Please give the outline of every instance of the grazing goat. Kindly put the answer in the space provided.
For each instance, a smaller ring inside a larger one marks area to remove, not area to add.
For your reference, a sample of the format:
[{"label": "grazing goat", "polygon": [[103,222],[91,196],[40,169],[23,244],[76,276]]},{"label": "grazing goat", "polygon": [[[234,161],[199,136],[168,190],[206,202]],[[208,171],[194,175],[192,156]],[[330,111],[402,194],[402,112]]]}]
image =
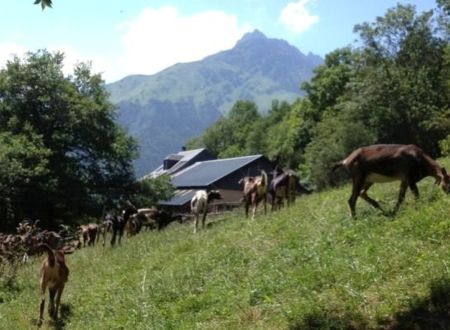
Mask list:
[{"label": "grazing goat", "polygon": [[194,233],[196,233],[198,225],[199,219],[200,214],[202,214],[202,229],[205,225],[205,222],[208,210],[208,206],[211,201],[215,199],[222,199],[220,192],[216,190],[213,190],[208,192],[205,190],[198,190],[194,196],[191,200],[191,211],[195,216]]},{"label": "grazing goat", "polygon": [[280,208],[284,205],[284,199],[286,199],[289,207],[295,201],[296,189],[297,183],[299,179],[296,173],[290,170],[283,171],[277,167],[272,173],[273,177],[269,185],[268,192],[271,198],[271,208],[273,212],[277,207]]},{"label": "grazing goat", "polygon": [[110,244],[113,246],[115,245],[118,236],[118,243],[121,244],[121,239],[123,235],[125,226],[125,221],[122,216],[115,215],[113,212],[108,212],[105,216],[102,226],[103,246],[105,245],[107,231],[112,231],[112,235]]},{"label": "grazing goat", "polygon": [[38,323],[39,327],[42,324],[45,305],[45,295],[47,287],[49,291],[49,305],[48,309],[50,317],[57,319],[61,296],[66,282],[67,282],[69,274],[69,270],[65,262],[64,252],[60,250],[54,250],[46,244],[42,244],[39,246],[47,251],[47,256],[41,265],[40,274],[40,286],[41,296],[40,311]]},{"label": "grazing goat", "polygon": [[135,235],[139,233],[141,229],[143,224],[142,221],[142,217],[143,216],[138,213],[133,213],[135,214],[130,215],[127,220],[125,226],[125,230],[127,233],[127,237]]},{"label": "grazing goat", "polygon": [[417,199],[419,192],[416,183],[425,177],[430,176],[435,178],[437,183],[445,192],[449,192],[450,183],[449,177],[444,168],[440,167],[437,162],[427,155],[418,147],[413,145],[382,144],[363,147],[355,150],[348,157],[334,165],[332,169],[333,171],[340,167],[345,167],[349,172],[352,178],[353,183],[352,194],[348,201],[352,218],[355,217],[355,207],[358,196],[362,197],[364,200],[374,207],[379,209],[384,213],[378,202],[368,196],[367,191],[374,183],[400,180],[401,184],[397,203],[393,211],[394,215],[398,210],[400,205],[404,199],[407,187],[409,187]]},{"label": "grazing goat", "polygon": [[246,177],[240,180],[239,183],[244,185],[243,192],[243,198],[245,205],[245,214],[247,218],[250,205],[252,205],[252,220],[254,220],[257,206],[260,201],[262,200],[264,204],[264,215],[267,211],[267,202],[268,178],[266,173],[263,169],[261,172],[261,176],[255,177]]},{"label": "grazing goat", "polygon": [[166,212],[155,207],[145,208],[139,209],[137,214],[141,219],[142,226],[148,229],[156,229],[160,230],[166,227],[173,221],[178,219],[177,217],[173,217],[170,213]]},{"label": "grazing goat", "polygon": [[99,230],[98,225],[96,224],[90,223],[92,224],[85,225],[81,225],[80,228],[81,233],[81,237],[83,241],[83,247],[87,246],[85,245],[91,246],[95,245],[96,238]]},{"label": "grazing goat", "polygon": [[138,210],[130,201],[126,201],[126,203],[125,207],[122,212],[122,215],[125,222],[125,229],[127,233],[127,236],[135,235],[135,234],[139,233],[142,227],[142,224],[139,217],[133,215],[137,214]]}]

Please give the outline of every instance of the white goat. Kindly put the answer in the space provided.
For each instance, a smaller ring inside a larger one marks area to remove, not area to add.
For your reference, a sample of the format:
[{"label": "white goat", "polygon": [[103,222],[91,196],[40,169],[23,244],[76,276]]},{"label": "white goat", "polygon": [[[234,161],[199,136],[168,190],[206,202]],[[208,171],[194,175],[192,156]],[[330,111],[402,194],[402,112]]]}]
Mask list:
[{"label": "white goat", "polygon": [[195,220],[194,233],[198,232],[197,231],[198,223],[200,214],[202,214],[202,229],[205,225],[205,221],[208,210],[208,205],[212,200],[217,199],[221,199],[222,197],[219,191],[215,190],[207,192],[206,190],[198,190],[194,196],[191,201],[191,211],[195,216]]}]

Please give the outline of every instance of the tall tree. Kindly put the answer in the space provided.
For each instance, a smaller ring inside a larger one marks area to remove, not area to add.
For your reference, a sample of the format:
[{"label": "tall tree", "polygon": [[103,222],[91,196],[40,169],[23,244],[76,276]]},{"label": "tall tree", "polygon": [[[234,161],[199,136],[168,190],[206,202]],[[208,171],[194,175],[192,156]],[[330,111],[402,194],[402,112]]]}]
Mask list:
[{"label": "tall tree", "polygon": [[23,60],[16,57],[7,63],[6,68],[0,72],[0,144],[0,164],[9,164],[17,169],[7,180],[8,173],[0,169],[0,182],[7,182],[1,198],[8,199],[8,204],[0,203],[0,209],[5,205],[9,205],[9,209],[2,209],[4,218],[12,221],[26,217],[38,217],[49,222],[96,211],[101,203],[107,199],[119,197],[134,180],[131,160],[136,156],[137,144],[114,122],[114,110],[103,87],[103,81],[99,75],[91,73],[88,65],[82,63],[76,67],[73,76],[66,77],[62,72],[63,54],[57,53],[52,54],[44,50],[28,54]]},{"label": "tall tree", "polygon": [[346,93],[350,81],[354,74],[356,62],[356,54],[348,47],[335,50],[326,55],[324,63],[314,70],[315,74],[311,81],[302,84],[302,89],[306,92],[307,97],[311,104],[312,110],[310,114],[314,120],[319,121],[322,114],[332,109]]},{"label": "tall tree", "polygon": [[362,42],[361,57],[363,65],[353,86],[353,94],[359,96],[359,107],[371,126],[377,129],[379,142],[414,143],[419,145],[436,157],[439,153],[438,141],[445,137],[450,129],[450,115],[448,111],[449,93],[442,71],[445,67],[445,52],[449,42],[436,32],[432,11],[417,14],[414,7],[409,5],[398,5],[372,23],[364,23],[355,27],[355,32],[359,33]]},{"label": "tall tree", "polygon": [[188,147],[199,146],[203,146],[207,148],[209,152],[221,158],[240,156],[257,152],[262,146],[262,126],[260,122],[261,116],[258,112],[255,102],[241,100],[236,102],[228,114],[209,127],[200,138],[193,140],[188,143]]}]

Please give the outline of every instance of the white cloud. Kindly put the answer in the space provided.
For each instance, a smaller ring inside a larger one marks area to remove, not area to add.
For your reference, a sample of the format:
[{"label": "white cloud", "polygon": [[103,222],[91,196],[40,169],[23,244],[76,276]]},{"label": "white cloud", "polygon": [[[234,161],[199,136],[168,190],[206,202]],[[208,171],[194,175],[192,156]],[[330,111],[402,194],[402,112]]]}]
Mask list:
[{"label": "white cloud", "polygon": [[207,11],[183,17],[174,6],[166,6],[158,9],[147,8],[143,10],[135,20],[121,24],[119,30],[124,32],[121,39],[124,48],[124,52],[119,60],[122,72],[128,74],[140,73],[145,74],[152,74],[179,62],[187,62],[199,60],[207,56],[223,50],[232,48],[236,42],[243,34],[251,29],[249,25],[240,26],[237,21],[237,17],[220,11]]},{"label": "white cloud", "polygon": [[[239,39],[247,32],[254,29],[248,24],[239,24],[236,16],[220,11],[211,10],[183,16],[174,6],[165,6],[157,9],[149,8],[143,9],[135,19],[118,24],[116,31],[110,31],[117,35],[116,51],[103,54],[100,50],[79,49],[68,43],[45,45],[49,51],[60,51],[64,53],[65,57],[63,70],[65,74],[73,73],[73,68],[76,63],[91,61],[93,73],[101,73],[106,82],[111,82],[132,74],[153,74],[177,63],[196,61],[220,51],[232,48]],[[27,51],[37,51],[13,42],[0,42],[0,68],[2,68],[8,59],[12,59],[14,54],[22,58]]]},{"label": "white cloud", "polygon": [[1,43],[0,44],[0,68],[3,68],[6,63],[8,60],[12,60],[14,56],[18,56],[21,57],[25,54],[26,50],[26,48],[20,45],[13,42],[3,42]]},{"label": "white cloud", "polygon": [[[81,54],[71,46],[67,45],[54,45],[47,48],[49,52],[60,52],[64,53],[64,63],[63,72],[67,75],[73,73],[74,66],[78,63],[83,62],[91,62],[93,73],[104,73],[104,75],[109,72],[112,72],[113,65],[101,56],[90,54]],[[4,42],[0,44],[0,68],[3,68],[8,60],[12,60],[14,56],[17,56],[22,59],[28,51],[36,52],[36,49],[30,50],[23,46],[13,42]]]},{"label": "white cloud", "polygon": [[47,49],[51,52],[60,52],[64,53],[64,63],[63,72],[67,75],[72,74],[75,66],[80,62],[91,63],[93,73],[102,73],[102,77],[106,80],[109,76],[109,75],[113,70],[114,65],[110,61],[110,59],[107,59],[102,56],[94,54],[83,54],[74,49],[72,46],[66,45],[53,45]]},{"label": "white cloud", "polygon": [[305,31],[312,25],[318,22],[319,18],[317,15],[312,15],[306,7],[311,0],[298,0],[300,1],[290,3],[283,9],[279,18],[279,21],[283,24],[289,29],[296,33],[300,33]]}]

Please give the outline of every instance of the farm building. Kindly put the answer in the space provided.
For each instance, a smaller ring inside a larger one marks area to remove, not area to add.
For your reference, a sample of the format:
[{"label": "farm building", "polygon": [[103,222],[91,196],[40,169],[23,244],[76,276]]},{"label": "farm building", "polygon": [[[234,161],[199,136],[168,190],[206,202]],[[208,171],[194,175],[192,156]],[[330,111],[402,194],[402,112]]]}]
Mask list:
[{"label": "farm building", "polygon": [[188,167],[196,162],[201,161],[211,160],[216,158],[209,153],[205,148],[196,149],[192,150],[185,150],[183,147],[183,150],[175,154],[172,154],[168,156],[163,160],[163,164],[153,171],[141,179],[150,178],[155,178],[159,176],[164,174],[171,175]]},{"label": "farm building", "polygon": [[[181,165],[174,163],[165,173],[171,175],[171,183],[176,189],[174,197],[169,200],[159,202],[160,206],[172,212],[183,213],[189,212],[191,198],[192,198],[197,190],[204,189],[210,190],[215,189],[220,190],[223,199],[216,203],[223,207],[231,207],[240,205],[242,196],[242,186],[238,183],[240,179],[246,176],[255,176],[260,175],[261,170],[265,170],[268,174],[273,170],[273,164],[266,158],[262,155],[255,155],[223,159],[198,160],[201,157],[206,157],[209,153],[201,154],[207,151],[204,149],[196,149],[190,156],[190,165],[185,166],[174,172],[173,168],[177,169]],[[162,174],[164,170],[164,165],[148,175],[154,177],[157,170]],[[190,151],[183,151],[187,153]]]}]

